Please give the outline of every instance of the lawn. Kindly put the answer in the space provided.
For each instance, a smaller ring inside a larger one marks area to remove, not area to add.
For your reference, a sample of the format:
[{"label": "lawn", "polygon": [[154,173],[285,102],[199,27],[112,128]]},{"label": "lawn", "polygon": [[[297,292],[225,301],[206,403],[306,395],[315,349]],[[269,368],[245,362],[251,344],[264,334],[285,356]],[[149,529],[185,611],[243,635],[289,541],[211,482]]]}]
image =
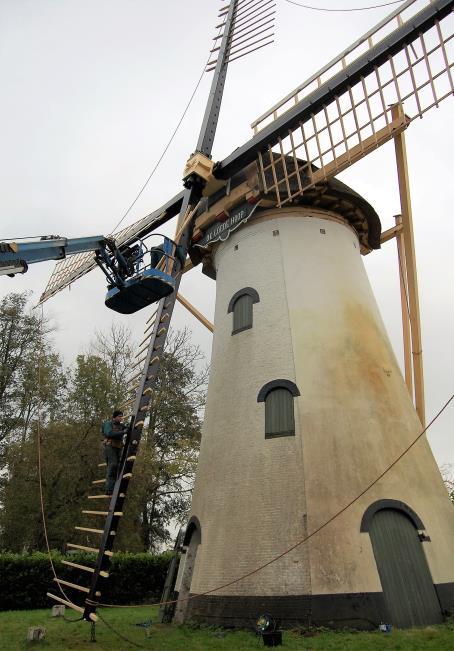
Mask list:
[{"label": "lawn", "polygon": [[[253,633],[243,631],[233,632],[217,629],[155,624],[157,612],[155,608],[140,607],[120,609],[103,609],[99,612],[109,625],[134,644],[120,638],[100,620],[96,626],[96,646],[90,642],[90,625],[85,622],[66,623],[62,618],[52,618],[49,610],[0,612],[0,650],[5,651],[28,649],[56,650],[75,649],[79,651],[125,651],[136,648],[164,651],[206,651],[222,649],[234,651],[264,648],[261,639]],[[403,631],[394,631],[390,634],[316,631],[311,637],[306,637],[295,631],[284,632],[282,649],[332,651],[372,651],[382,649],[407,650],[454,650],[454,623],[439,626]],[[28,626],[44,626],[47,632],[45,640],[38,642],[26,642]],[[151,618],[154,623],[147,629],[135,625],[144,622]],[[67,611],[67,616],[72,618],[76,615]]]}]

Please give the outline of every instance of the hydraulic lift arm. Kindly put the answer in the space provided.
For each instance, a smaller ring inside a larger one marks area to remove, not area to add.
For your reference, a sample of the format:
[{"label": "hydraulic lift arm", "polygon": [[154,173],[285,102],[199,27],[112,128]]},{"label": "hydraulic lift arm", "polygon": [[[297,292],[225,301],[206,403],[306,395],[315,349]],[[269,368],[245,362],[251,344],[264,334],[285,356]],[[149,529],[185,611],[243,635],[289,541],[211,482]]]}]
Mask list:
[{"label": "hydraulic lift arm", "polygon": [[108,241],[103,235],[70,239],[58,236],[51,235],[19,242],[0,242],[0,275],[14,276],[15,274],[27,272],[29,264],[50,260],[60,260],[69,255],[91,251],[105,250]]}]

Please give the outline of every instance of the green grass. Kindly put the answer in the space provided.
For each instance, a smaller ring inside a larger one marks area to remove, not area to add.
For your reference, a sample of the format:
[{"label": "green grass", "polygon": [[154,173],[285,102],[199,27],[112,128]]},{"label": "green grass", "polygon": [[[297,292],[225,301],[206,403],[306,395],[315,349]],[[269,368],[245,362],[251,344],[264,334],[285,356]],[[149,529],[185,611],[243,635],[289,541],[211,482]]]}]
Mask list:
[{"label": "green grass", "polygon": [[[119,638],[100,621],[96,627],[97,645],[90,643],[90,625],[85,622],[67,623],[61,618],[52,618],[49,610],[0,612],[0,651],[13,651],[27,649],[57,650],[74,649],[81,651],[126,651],[136,647]],[[104,609],[100,611],[105,620],[123,635],[144,649],[164,651],[206,651],[222,649],[234,651],[264,648],[261,639],[251,633],[243,631],[231,632],[219,629],[153,624],[148,631],[134,625],[151,618],[155,623],[157,614],[157,608],[140,607],[123,609]],[[454,623],[445,625],[402,631],[393,631],[390,635],[376,632],[364,633],[318,631],[311,637],[306,637],[296,632],[284,632],[282,649],[332,651],[418,650],[452,651],[454,647]],[[45,640],[38,642],[26,642],[28,626],[44,626],[47,632]],[[76,617],[72,612],[67,613],[67,617]]]}]

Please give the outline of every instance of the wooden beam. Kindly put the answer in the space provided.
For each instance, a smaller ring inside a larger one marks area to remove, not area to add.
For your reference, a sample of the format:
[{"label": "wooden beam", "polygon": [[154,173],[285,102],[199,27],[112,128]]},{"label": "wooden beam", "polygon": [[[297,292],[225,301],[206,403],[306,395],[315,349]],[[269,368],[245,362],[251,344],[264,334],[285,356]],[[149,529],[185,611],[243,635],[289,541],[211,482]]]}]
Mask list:
[{"label": "wooden beam", "polygon": [[410,119],[406,117],[403,111],[392,114],[393,119],[388,125],[379,130],[374,134],[368,137],[342,154],[326,165],[317,170],[312,174],[311,185],[324,181],[329,177],[333,176],[344,170],[355,162],[363,158],[368,154],[389,140],[394,137],[396,142],[397,137],[409,126]]},{"label": "wooden beam", "polygon": [[[76,605],[71,602],[61,598],[51,593],[47,592],[47,596],[52,599],[71,608],[76,611],[82,613],[84,612],[84,608]],[[97,623],[98,617],[94,612],[89,615],[90,620]]]},{"label": "wooden beam", "polygon": [[[410,312],[411,338],[413,363],[415,398],[415,407],[423,427],[425,427],[425,411],[424,386],[421,330],[415,250],[408,168],[404,133],[400,132],[394,136],[397,171],[400,197],[405,257],[407,265],[407,277]],[[398,103],[392,107],[393,121],[405,117],[402,105]]]},{"label": "wooden beam", "polygon": [[405,380],[413,403],[413,374],[411,350],[411,336],[410,313],[408,297],[408,288],[407,273],[404,243],[403,238],[402,219],[400,215],[395,215],[396,225],[396,229],[398,228],[396,235],[396,240],[398,256],[400,287],[401,308],[402,318],[403,340],[404,358]]},{"label": "wooden beam", "polygon": [[177,295],[177,301],[179,302],[197,319],[211,332],[213,333],[214,329],[214,325],[203,315],[185,298],[179,293]]},{"label": "wooden beam", "polygon": [[402,225],[400,222],[393,227],[387,230],[382,233],[380,239],[380,243],[382,244],[394,238],[397,238],[398,234],[401,233],[402,229]]}]

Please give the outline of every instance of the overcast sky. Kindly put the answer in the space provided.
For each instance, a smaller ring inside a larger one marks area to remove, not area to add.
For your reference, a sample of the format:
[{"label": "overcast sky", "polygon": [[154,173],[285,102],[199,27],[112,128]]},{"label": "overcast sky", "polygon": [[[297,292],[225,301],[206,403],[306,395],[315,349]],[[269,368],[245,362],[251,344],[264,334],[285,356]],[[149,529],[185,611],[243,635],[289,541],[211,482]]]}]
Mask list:
[{"label": "overcast sky", "polygon": [[[169,138],[205,64],[218,21],[217,12],[222,3],[215,0],[167,0],[164,4],[147,0],[0,0],[0,125],[1,133],[0,166],[1,237],[9,238],[49,234],[72,237],[110,233],[141,187]],[[431,418],[454,391],[454,309],[453,305],[454,255],[452,148],[453,103],[451,97],[406,131],[412,192],[423,333],[427,417]],[[386,15],[387,8],[355,13],[331,14],[308,11],[278,0],[275,44],[230,65],[213,158],[221,159],[252,136],[249,123]],[[105,282],[97,269],[45,304],[45,311],[57,324],[57,343],[68,362],[85,349],[95,330],[108,327],[113,320],[128,324],[140,336],[146,315],[115,316],[104,307]],[[207,74],[165,160],[123,225],[130,223],[152,211],[181,189],[182,168],[196,143],[211,78]],[[385,229],[393,225],[393,215],[400,211],[392,143],[388,144],[339,176],[374,205]],[[394,240],[365,258],[365,264],[397,356],[402,359],[399,283]],[[454,462],[454,406],[450,407],[427,434],[438,462]],[[197,270],[185,276],[180,291],[211,319],[213,315],[215,284]],[[12,290],[30,289],[39,297],[55,263],[34,265],[25,276],[0,279],[0,296]],[[209,356],[212,336],[177,304],[174,326],[189,325],[195,340]],[[368,3],[364,0],[313,0],[312,4],[357,7]]]}]

